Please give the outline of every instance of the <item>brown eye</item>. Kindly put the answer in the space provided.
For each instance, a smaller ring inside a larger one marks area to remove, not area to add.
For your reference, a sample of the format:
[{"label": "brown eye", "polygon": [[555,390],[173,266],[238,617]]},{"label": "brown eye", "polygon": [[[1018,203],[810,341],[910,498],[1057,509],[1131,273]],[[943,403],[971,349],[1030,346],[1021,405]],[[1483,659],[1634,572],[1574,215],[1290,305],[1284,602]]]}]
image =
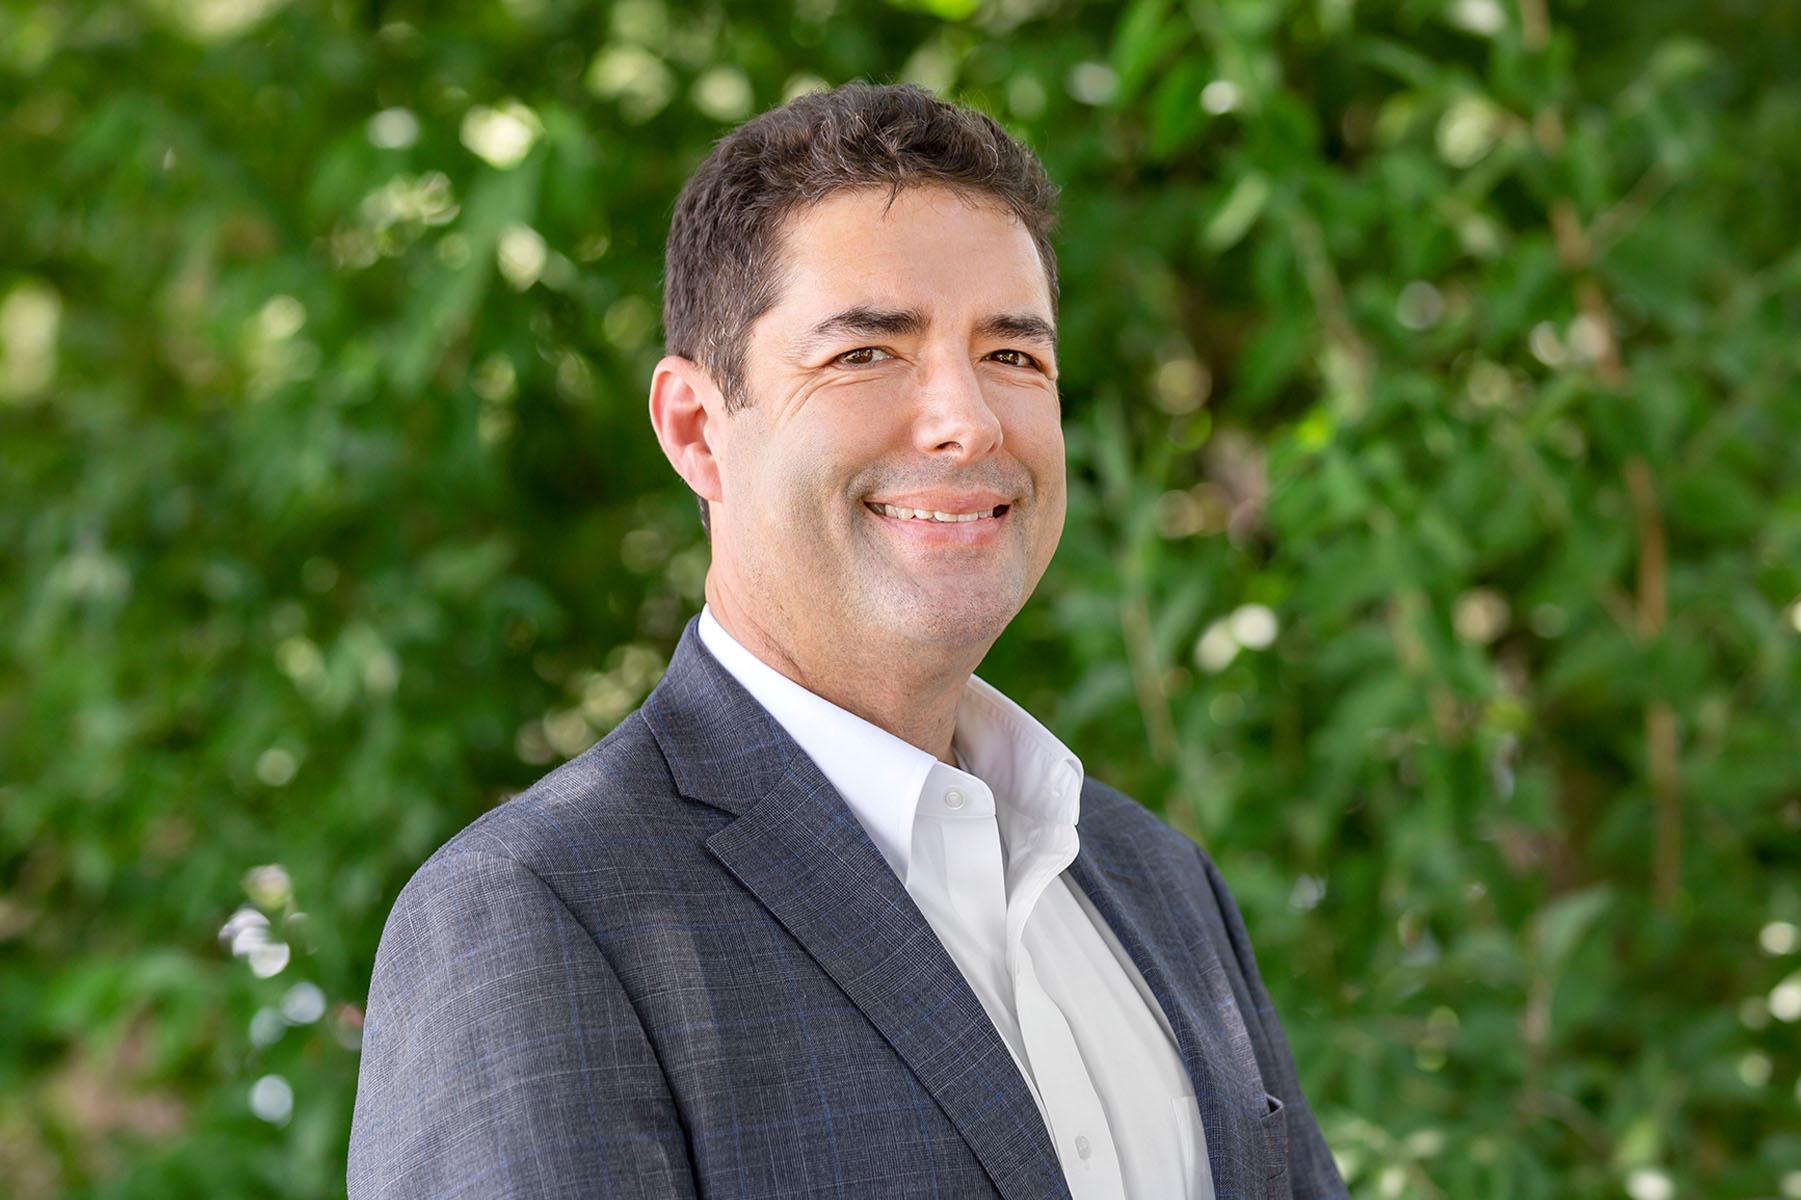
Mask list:
[{"label": "brown eye", "polygon": [[1038,365],[1036,360],[1030,355],[1022,351],[1010,349],[1004,349],[990,353],[990,358],[1005,365],[1032,368]]},{"label": "brown eye", "polygon": [[888,352],[872,347],[864,347],[839,355],[836,361],[845,365],[869,365],[884,357],[891,357]]}]

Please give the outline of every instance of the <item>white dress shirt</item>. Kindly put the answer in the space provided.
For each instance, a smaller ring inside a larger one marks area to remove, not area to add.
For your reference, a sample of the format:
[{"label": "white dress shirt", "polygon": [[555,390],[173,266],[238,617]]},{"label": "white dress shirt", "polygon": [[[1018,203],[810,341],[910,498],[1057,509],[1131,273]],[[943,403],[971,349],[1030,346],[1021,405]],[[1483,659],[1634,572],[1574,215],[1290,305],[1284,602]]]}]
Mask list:
[{"label": "white dress shirt", "polygon": [[797,742],[844,799],[944,945],[1011,1052],[1042,1114],[1075,1200],[1214,1200],[1198,1106],[1167,1020],[1129,956],[1084,894],[1063,873],[1077,855],[1082,765],[1047,729],[989,685],[972,675],[959,707],[953,745],[962,768],[953,767],[812,693],[753,656],[704,609],[698,630],[704,645]]}]

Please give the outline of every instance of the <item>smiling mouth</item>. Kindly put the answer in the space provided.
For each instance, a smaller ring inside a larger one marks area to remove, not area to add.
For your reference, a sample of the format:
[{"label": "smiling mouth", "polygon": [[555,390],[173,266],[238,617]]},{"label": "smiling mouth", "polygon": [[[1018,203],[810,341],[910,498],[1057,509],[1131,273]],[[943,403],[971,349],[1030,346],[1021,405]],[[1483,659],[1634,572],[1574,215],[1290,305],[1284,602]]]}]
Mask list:
[{"label": "smiling mouth", "polygon": [[911,508],[866,501],[866,507],[877,514],[900,520],[913,520],[937,523],[965,523],[1004,515],[1011,506],[1004,504],[973,512],[955,513]]}]

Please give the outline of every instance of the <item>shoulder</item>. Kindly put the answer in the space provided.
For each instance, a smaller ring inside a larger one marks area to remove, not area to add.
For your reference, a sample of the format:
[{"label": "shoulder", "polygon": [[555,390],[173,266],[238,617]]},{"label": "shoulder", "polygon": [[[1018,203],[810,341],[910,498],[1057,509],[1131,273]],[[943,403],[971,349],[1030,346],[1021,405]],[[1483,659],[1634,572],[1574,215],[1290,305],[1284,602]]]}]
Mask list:
[{"label": "shoulder", "polygon": [[1243,959],[1249,959],[1249,946],[1237,905],[1218,867],[1202,847],[1129,796],[1099,781],[1087,780],[1084,785],[1078,830],[1083,852],[1098,869],[1145,894],[1138,897],[1142,902],[1162,906],[1187,927],[1209,929],[1217,946]]},{"label": "shoulder", "polygon": [[446,978],[445,965],[474,956],[492,960],[560,954],[575,929],[602,942],[614,928],[641,922],[646,905],[672,885],[699,892],[709,877],[704,840],[729,817],[680,797],[655,739],[635,712],[603,740],[457,832],[415,871],[393,901],[378,947],[370,993],[371,1021],[387,1006],[404,1005],[417,980]]},{"label": "shoulder", "polygon": [[1189,871],[1201,865],[1210,870],[1211,862],[1199,846],[1132,797],[1098,780],[1086,778],[1083,785],[1078,829],[1084,845],[1098,841],[1099,847],[1130,855],[1143,861],[1149,858],[1182,866]]},{"label": "shoulder", "polygon": [[602,741],[558,766],[515,795],[466,826],[439,851],[440,855],[480,851],[510,857],[538,854],[560,841],[592,832],[591,826],[624,815],[627,811],[672,798],[676,791],[667,765],[640,712],[632,712]]},{"label": "shoulder", "polygon": [[633,712],[601,742],[554,769],[521,792],[477,818],[442,845],[414,874],[398,896],[393,913],[440,906],[450,893],[477,879],[516,878],[529,885],[531,877],[567,903],[581,890],[572,885],[613,863],[643,860],[646,844],[684,836],[686,825],[704,820],[705,809],[681,799],[664,757],[639,712]]}]

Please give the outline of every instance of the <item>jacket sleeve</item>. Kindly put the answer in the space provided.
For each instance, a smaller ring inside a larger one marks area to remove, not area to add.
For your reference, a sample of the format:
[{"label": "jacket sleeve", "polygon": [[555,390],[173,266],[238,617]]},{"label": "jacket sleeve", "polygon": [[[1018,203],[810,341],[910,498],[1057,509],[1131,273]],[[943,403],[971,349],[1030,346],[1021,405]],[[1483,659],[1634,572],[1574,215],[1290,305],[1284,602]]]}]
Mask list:
[{"label": "jacket sleeve", "polygon": [[348,1160],[350,1200],[420,1198],[453,1194],[504,1197],[691,1197],[695,1192],[681,1120],[651,1044],[620,982],[598,946],[545,881],[515,859],[486,853],[445,851],[426,864],[401,893],[384,931],[372,978]]},{"label": "jacket sleeve", "polygon": [[1279,1019],[1262,979],[1241,914],[1220,872],[1207,854],[1196,848],[1226,927],[1231,954],[1250,994],[1252,1011],[1246,1015],[1252,1029],[1255,1056],[1267,1090],[1283,1103],[1286,1114],[1285,1140],[1289,1172],[1289,1184],[1294,1200],[1343,1200],[1348,1192],[1314,1115],[1302,1091],[1294,1062]]}]

